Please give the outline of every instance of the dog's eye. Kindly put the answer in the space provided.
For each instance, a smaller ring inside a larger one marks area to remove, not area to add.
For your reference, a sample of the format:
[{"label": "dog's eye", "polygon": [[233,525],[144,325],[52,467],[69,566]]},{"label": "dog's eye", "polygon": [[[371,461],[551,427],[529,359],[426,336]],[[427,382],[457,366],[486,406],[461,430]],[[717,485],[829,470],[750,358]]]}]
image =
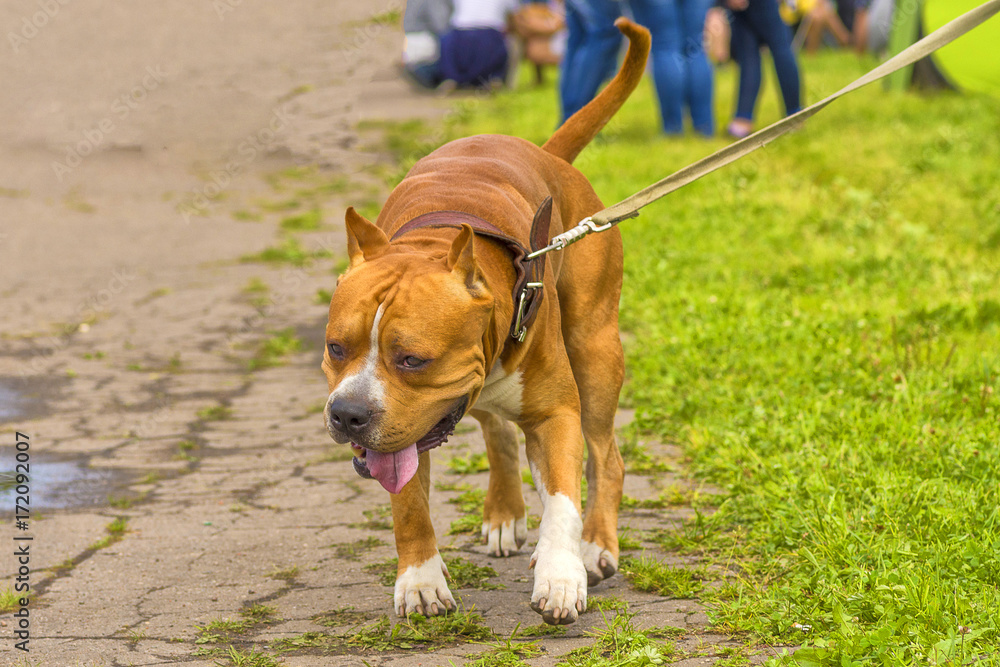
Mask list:
[{"label": "dog's eye", "polygon": [[400,366],[407,369],[414,369],[419,368],[427,364],[429,360],[422,359],[414,356],[405,356],[399,363]]},{"label": "dog's eye", "polygon": [[344,352],[343,347],[335,343],[328,343],[327,346],[329,355],[331,359],[338,360],[344,360]]}]

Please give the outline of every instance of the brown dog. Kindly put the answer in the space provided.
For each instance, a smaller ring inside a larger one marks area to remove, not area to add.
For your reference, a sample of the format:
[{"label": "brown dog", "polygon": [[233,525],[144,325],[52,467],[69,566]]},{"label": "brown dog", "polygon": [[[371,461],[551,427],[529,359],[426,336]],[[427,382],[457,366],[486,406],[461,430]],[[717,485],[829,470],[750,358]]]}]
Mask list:
[{"label": "brown dog", "polygon": [[[492,555],[509,556],[528,539],[515,424],[524,432],[527,458],[544,507],[537,544],[531,560],[535,575],[531,604],[547,623],[572,623],[586,607],[587,586],[613,574],[618,567],[617,513],[622,491],[623,465],[615,439],[613,421],[623,378],[623,357],[618,328],[618,306],[622,275],[622,241],[616,229],[590,237],[545,260],[525,261],[524,254],[604,207],[585,177],[570,164],[619,108],[641,79],[650,42],[648,31],[622,18],[616,25],[631,41],[622,69],[602,93],[555,132],[542,147],[509,136],[485,135],[453,141],[420,160],[391,194],[374,225],[349,208],[346,215],[350,267],[340,278],[331,303],[323,366],[331,391],[325,412],[328,430],[337,443],[353,443],[355,469],[363,476],[376,478],[390,493],[399,561],[394,600],[397,613],[440,614],[455,607],[429,515],[430,463],[428,450],[443,443],[467,410],[481,423],[491,468],[482,529]],[[584,443],[588,446],[587,476],[589,492],[582,521],[580,507]]]}]

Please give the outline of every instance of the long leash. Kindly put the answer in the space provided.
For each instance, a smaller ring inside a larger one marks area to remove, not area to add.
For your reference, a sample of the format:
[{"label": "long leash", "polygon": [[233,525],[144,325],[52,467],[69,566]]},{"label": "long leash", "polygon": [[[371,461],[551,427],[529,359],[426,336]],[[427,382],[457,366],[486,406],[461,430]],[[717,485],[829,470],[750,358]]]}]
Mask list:
[{"label": "long leash", "polygon": [[574,227],[552,238],[548,245],[529,254],[527,258],[532,259],[553,251],[561,250],[592,233],[602,232],[629,218],[636,217],[641,208],[708,174],[753,152],[781,136],[803,125],[806,120],[837,99],[914,63],[980,25],[1000,11],[1000,0],[991,0],[952,21],[914,44],[839,91],[822,100],[688,166],[613,205],[586,218]]}]

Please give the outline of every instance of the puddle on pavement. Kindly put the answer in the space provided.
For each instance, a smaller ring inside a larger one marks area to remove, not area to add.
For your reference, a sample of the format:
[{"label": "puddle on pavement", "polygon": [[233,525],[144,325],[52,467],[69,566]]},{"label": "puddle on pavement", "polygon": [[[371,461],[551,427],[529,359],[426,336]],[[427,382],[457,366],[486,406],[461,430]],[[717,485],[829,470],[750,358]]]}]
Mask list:
[{"label": "puddle on pavement", "polygon": [[47,414],[50,403],[57,403],[68,379],[59,379],[46,376],[40,376],[23,378],[6,376],[0,376],[0,424],[36,418]]},{"label": "puddle on pavement", "polygon": [[0,423],[22,417],[23,413],[23,397],[9,386],[0,382]]},{"label": "puddle on pavement", "polygon": [[[84,457],[63,458],[46,455],[33,449],[31,453],[29,482],[30,496],[30,506],[33,511],[59,509],[74,509],[108,504],[108,495],[122,494],[130,482],[134,481],[135,475],[129,471],[88,467],[88,459]],[[16,476],[12,470],[15,464],[15,452],[13,448],[0,449],[0,513],[12,512],[15,506],[16,488]]]}]

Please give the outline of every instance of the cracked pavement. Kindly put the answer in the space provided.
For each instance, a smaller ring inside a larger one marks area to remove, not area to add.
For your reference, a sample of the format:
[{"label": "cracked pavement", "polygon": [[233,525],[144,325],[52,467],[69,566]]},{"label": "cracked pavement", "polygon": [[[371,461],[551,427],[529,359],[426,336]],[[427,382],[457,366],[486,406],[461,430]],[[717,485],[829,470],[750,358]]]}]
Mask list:
[{"label": "cracked pavement", "polygon": [[[2,470],[12,469],[14,431],[29,433],[36,472],[59,462],[87,478],[36,502],[31,513],[31,652],[14,650],[11,612],[0,614],[0,665],[103,666],[183,664],[208,667],[220,658],[197,654],[197,627],[262,603],[276,608],[276,621],[255,627],[244,643],[261,648],[278,639],[323,629],[315,615],[348,606],[371,617],[390,612],[392,590],[363,568],[394,555],[391,531],[366,524],[365,512],[387,505],[386,492],[353,473],[349,450],[331,443],[319,415],[327,389],[320,368],[326,310],[316,291],[332,289],[343,246],[342,213],[362,189],[378,200],[388,193],[369,168],[388,158],[367,147],[356,129],[360,121],[421,117],[433,122],[446,111],[440,100],[414,95],[393,69],[402,38],[398,27],[372,20],[402,3],[372,8],[353,3],[298,0],[264,6],[226,1],[194,8],[174,0],[108,5],[97,0],[78,0],[59,9],[0,57],[11,94],[0,100],[0,274],[0,381],[9,405],[0,414]],[[528,605],[531,579],[527,561],[538,530],[516,557],[495,560],[470,536],[444,534],[461,512],[447,501],[455,492],[434,491],[431,508],[441,544],[475,563],[495,567],[502,590],[456,589],[461,606],[481,612],[487,625],[501,635],[539,623]],[[301,267],[240,261],[280,242],[279,213],[266,207],[284,195],[266,177],[295,165],[316,165],[325,178],[343,176],[356,185],[321,202],[327,221],[319,230],[296,234],[302,247],[331,254]],[[590,593],[627,599],[640,626],[673,625],[691,631],[680,644],[692,651],[725,639],[705,633],[707,618],[698,603],[635,592],[617,575]],[[483,649],[471,644],[440,649],[327,656],[299,652],[280,657],[286,665],[439,665]],[[449,457],[483,451],[482,439],[470,421],[432,456],[435,480],[486,486],[486,473],[455,475],[446,470]],[[562,636],[541,639],[545,654],[529,664],[551,665],[568,650],[591,642],[583,633],[604,623],[593,611]],[[250,371],[247,364],[274,332],[291,328],[302,345],[279,365]],[[682,509],[624,512],[621,524],[637,532],[672,524],[692,513]],[[32,0],[16,0],[0,8],[0,24],[21,36],[40,8]],[[653,498],[674,480],[671,475],[627,477],[626,494]],[[335,547],[373,537],[375,546],[344,558]],[[0,559],[0,588],[11,585],[17,566],[10,556]],[[260,220],[240,220],[239,210],[265,210]],[[541,511],[536,494],[525,489],[531,514]],[[125,532],[109,533],[106,526],[124,516]],[[0,510],[11,526],[13,500]],[[712,658],[690,658],[677,664],[703,664]],[[253,298],[253,284],[268,288]]]}]

